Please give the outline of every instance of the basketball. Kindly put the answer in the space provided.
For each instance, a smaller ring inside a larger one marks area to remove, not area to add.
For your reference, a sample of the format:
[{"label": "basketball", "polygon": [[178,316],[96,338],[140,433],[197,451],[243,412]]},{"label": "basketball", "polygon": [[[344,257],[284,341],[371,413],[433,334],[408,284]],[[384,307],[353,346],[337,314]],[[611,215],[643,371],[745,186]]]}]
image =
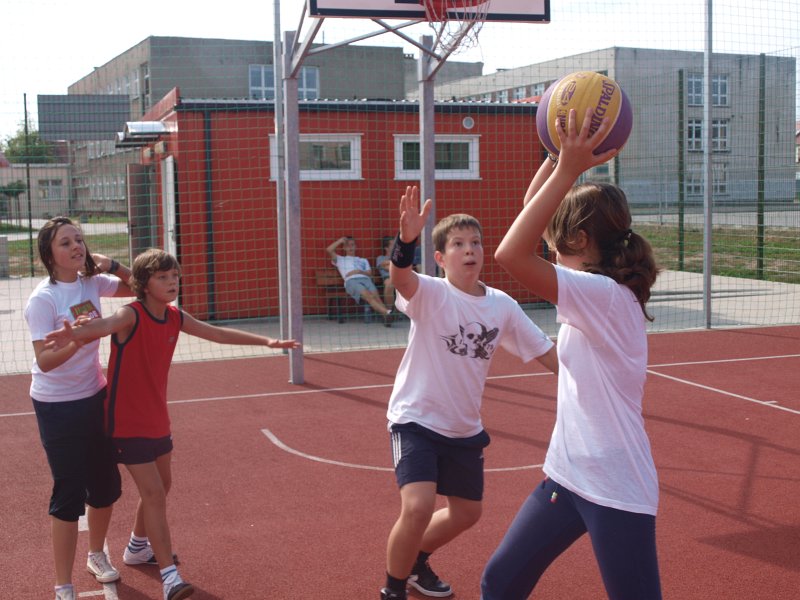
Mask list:
[{"label": "basketball", "polygon": [[561,147],[555,124],[558,119],[558,126],[565,128],[570,109],[575,109],[578,129],[581,128],[587,108],[591,107],[593,111],[590,128],[592,134],[596,131],[604,117],[611,118],[611,127],[604,140],[595,150],[596,155],[614,148],[620,149],[626,142],[631,132],[633,121],[632,107],[626,94],[613,79],[595,72],[587,71],[579,71],[563,77],[548,87],[542,96],[537,109],[536,124],[539,137],[542,143],[550,154],[558,155]]}]

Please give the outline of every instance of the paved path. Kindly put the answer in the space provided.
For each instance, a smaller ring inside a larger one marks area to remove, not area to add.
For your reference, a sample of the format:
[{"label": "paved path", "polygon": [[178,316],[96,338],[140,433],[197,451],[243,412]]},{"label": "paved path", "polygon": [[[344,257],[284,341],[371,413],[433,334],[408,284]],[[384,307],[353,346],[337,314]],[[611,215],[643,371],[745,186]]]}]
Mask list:
[{"label": "paved path", "polygon": [[[800,285],[773,283],[728,277],[715,276],[712,280],[712,328],[719,328],[794,325],[800,323]],[[398,347],[403,347],[407,342],[409,322],[397,321],[392,328],[383,327],[381,321],[356,319],[341,324],[319,315],[303,319],[304,353],[339,352]],[[647,327],[651,333],[706,328],[702,274],[666,271],[659,277],[648,306],[657,319]],[[28,372],[33,356],[28,330],[23,317],[24,305],[40,278],[0,278],[0,331],[2,335],[2,352],[0,356],[0,375]],[[175,356],[175,362],[186,362],[272,355],[282,351],[259,347],[221,345],[185,335],[180,337]],[[225,325],[273,337],[280,337],[280,327],[277,318],[232,322]],[[542,306],[525,311],[549,336],[556,336],[558,329],[555,308]],[[108,315],[130,300],[123,298],[103,298],[102,313]],[[108,341],[101,343],[101,361],[106,365],[108,358]]]}]

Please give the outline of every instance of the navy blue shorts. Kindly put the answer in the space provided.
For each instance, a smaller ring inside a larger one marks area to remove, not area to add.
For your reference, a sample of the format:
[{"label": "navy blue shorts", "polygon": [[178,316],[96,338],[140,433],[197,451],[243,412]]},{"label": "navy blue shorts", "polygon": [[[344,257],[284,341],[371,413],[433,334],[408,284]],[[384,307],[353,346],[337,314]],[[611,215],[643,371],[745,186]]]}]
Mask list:
[{"label": "navy blue shorts", "polygon": [[112,443],[116,459],[119,464],[124,464],[128,465],[155,462],[157,458],[172,451],[173,449],[172,436],[168,436],[161,438],[112,438]]},{"label": "navy blue shorts", "polygon": [[399,487],[415,482],[435,482],[437,493],[446,496],[452,496],[477,501],[482,501],[484,482],[484,470],[483,449],[490,444],[490,436],[484,431],[467,438],[451,438],[432,431],[416,423],[391,424],[390,434],[396,478]]},{"label": "navy blue shorts", "polygon": [[[547,567],[578,539],[588,532],[608,598],[612,600],[662,600],[656,548],[655,516],[616,509],[595,504],[564,488],[548,478],[539,485],[522,505],[499,546],[487,563],[481,582],[482,600],[524,600],[528,598]],[[600,597],[597,592],[591,597]]]},{"label": "navy blue shorts", "polygon": [[106,393],[104,389],[89,398],[64,402],[43,402],[32,399],[39,428],[40,438],[45,451],[53,479],[53,485],[49,508],[49,514],[64,521],[77,521],[85,512],[85,503],[97,509],[110,506],[121,496],[121,477],[111,447],[109,438],[104,434],[103,419],[103,403]]}]

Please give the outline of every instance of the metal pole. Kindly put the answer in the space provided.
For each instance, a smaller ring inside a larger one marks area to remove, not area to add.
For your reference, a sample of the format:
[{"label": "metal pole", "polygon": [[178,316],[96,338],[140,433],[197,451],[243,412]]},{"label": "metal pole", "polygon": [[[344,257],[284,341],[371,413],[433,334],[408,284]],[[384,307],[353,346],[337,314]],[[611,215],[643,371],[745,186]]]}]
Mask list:
[{"label": "metal pole", "polygon": [[[287,280],[289,315],[289,335],[298,342],[303,342],[303,312],[301,251],[299,153],[299,113],[297,76],[292,67],[294,43],[296,32],[285,32],[283,41],[285,118],[285,148],[286,194]],[[290,384],[304,384],[303,361],[303,352],[300,348],[289,351],[290,359]]]},{"label": "metal pole", "polygon": [[283,70],[280,24],[280,0],[274,0],[273,62],[274,114],[274,132],[276,144],[276,154],[277,170],[275,174],[276,196],[276,216],[278,244],[279,300],[280,339],[288,339],[288,294],[287,277],[286,200],[284,171],[285,165],[284,132],[283,101]]},{"label": "metal pole", "polygon": [[757,254],[756,268],[757,272],[756,279],[764,279],[765,253],[765,152],[766,136],[765,115],[766,73],[765,54],[761,53],[759,57],[758,112],[758,147],[757,170],[757,238],[756,242]]},{"label": "metal pole", "polygon": [[683,272],[685,265],[685,148],[686,124],[684,104],[685,84],[685,71],[681,68],[678,73],[678,186],[678,212],[677,216],[678,220],[678,270]]},{"label": "metal pole", "polygon": [[30,151],[27,104],[27,94],[23,94],[24,112],[24,121],[25,149],[26,178],[28,214],[29,246],[30,277],[34,277],[34,263],[32,214],[31,186],[30,169]]},{"label": "metal pole", "polygon": [[705,218],[704,229],[704,248],[703,253],[704,271],[703,275],[704,319],[706,328],[711,329],[712,313],[711,293],[712,289],[712,210],[713,203],[712,136],[712,74],[712,23],[713,19],[712,0],[706,0],[706,35],[704,57],[704,108],[703,113],[704,133],[704,214]]},{"label": "metal pole", "polygon": [[419,107],[420,130],[419,134],[420,144],[420,159],[421,181],[420,198],[422,202],[431,197],[433,206],[423,232],[421,243],[422,259],[422,272],[431,276],[435,275],[434,251],[431,238],[432,224],[436,222],[435,163],[434,89],[432,73],[433,61],[432,50],[433,36],[422,36],[421,45],[430,52],[421,52],[418,65],[419,91],[420,102]]}]

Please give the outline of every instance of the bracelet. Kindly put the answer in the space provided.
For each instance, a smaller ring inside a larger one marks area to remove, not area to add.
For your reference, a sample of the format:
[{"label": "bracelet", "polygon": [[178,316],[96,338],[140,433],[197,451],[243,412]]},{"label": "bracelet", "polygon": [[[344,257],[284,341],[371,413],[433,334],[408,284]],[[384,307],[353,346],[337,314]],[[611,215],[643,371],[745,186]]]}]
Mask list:
[{"label": "bracelet", "polygon": [[405,242],[401,240],[399,232],[394,241],[393,248],[392,246],[391,263],[398,268],[406,268],[412,266],[414,261],[415,249],[418,238],[410,242]]},{"label": "bracelet", "polygon": [[549,152],[547,154],[547,158],[554,163],[554,167],[558,162],[558,155],[555,155]]},{"label": "bracelet", "polygon": [[109,267],[107,273],[112,274],[116,273],[120,266],[119,262],[113,259],[112,259]]}]

